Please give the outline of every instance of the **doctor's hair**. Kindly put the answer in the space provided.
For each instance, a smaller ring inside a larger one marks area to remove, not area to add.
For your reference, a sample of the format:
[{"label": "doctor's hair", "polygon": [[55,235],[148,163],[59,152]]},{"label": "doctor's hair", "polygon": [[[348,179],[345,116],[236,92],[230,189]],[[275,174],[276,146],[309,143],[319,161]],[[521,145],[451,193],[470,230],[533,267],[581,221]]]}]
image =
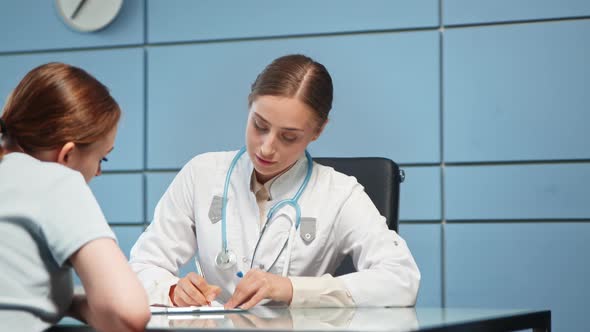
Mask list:
[{"label": "doctor's hair", "polygon": [[15,151],[22,151],[33,156],[38,152],[62,147],[66,142],[73,142],[82,149],[99,140],[110,132],[117,124],[122,114],[118,104],[110,94],[108,89],[94,77],[82,69],[66,64],[53,62],[39,66],[28,72],[8,97],[0,119],[4,148],[0,144],[0,159],[6,153],[5,148]]},{"label": "doctor's hair", "polygon": [[258,76],[251,86],[251,91],[248,97],[248,106],[250,107],[257,97],[268,95],[282,97],[297,98],[312,109],[318,118],[320,127],[326,122],[332,106],[333,92],[333,88],[331,76],[323,65],[304,55],[298,54],[293,54],[280,57],[271,62]]}]

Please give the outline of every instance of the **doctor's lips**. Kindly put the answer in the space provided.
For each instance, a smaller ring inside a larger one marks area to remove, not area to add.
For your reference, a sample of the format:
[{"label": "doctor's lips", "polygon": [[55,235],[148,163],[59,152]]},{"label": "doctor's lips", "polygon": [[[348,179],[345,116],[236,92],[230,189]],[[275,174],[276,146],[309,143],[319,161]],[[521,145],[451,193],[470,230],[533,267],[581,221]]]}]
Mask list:
[{"label": "doctor's lips", "polygon": [[260,157],[261,156],[256,155],[256,158],[259,163],[265,166],[269,166],[276,163],[275,161],[269,161]]}]

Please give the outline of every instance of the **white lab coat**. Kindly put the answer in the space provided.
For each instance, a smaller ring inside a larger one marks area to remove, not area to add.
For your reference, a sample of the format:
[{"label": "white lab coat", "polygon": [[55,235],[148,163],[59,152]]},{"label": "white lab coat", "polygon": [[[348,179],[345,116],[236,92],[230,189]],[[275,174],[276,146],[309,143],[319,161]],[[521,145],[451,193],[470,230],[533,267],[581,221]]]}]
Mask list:
[{"label": "white lab coat", "polygon": [[[227,246],[237,255],[237,264],[226,271],[215,266],[215,257],[222,249],[221,222],[210,221],[210,210],[214,196],[222,196],[227,169],[237,151],[209,153],[198,155],[183,167],[157,205],[152,223],[138,240],[131,252],[131,265],[144,285],[152,303],[170,304],[168,296],[169,287],[177,282],[179,268],[197,253],[208,283],[220,286],[222,291],[218,301],[223,302],[229,299],[240,279],[236,275],[237,271],[248,272],[252,253],[260,233],[258,205],[250,187],[253,166],[246,153],[238,160],[231,178],[227,207]],[[302,218],[315,218],[316,231],[314,240],[306,244],[299,231],[295,233],[288,276],[321,276],[327,273],[332,274],[346,255],[350,254],[359,272],[337,277],[343,282],[357,306],[410,306],[415,304],[421,275],[404,240],[396,233],[388,229],[385,221],[355,178],[337,172],[331,168],[314,163],[311,178],[299,201]],[[303,181],[307,167],[306,157],[302,157],[291,169],[276,179],[270,187],[271,200],[266,211],[278,201],[293,197]],[[295,220],[293,208],[285,207],[276,216]],[[285,250],[272,271],[281,274],[284,262]],[[257,256],[265,253],[257,251]]]}]

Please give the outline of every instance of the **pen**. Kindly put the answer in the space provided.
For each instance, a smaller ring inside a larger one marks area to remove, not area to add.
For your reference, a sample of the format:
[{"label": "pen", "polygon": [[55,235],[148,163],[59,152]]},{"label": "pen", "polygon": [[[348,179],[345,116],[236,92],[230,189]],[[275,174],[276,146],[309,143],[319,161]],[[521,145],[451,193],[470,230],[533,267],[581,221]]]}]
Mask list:
[{"label": "pen", "polygon": [[[200,263],[198,257],[195,256],[195,264],[196,266],[198,271],[197,272],[204,280],[205,278],[204,273],[203,271]],[[208,307],[209,306],[211,306],[211,302],[206,299]],[[204,293],[203,295],[205,295]]]},{"label": "pen", "polygon": [[239,278],[243,278],[243,274],[242,271],[238,271],[236,274],[237,277]]}]

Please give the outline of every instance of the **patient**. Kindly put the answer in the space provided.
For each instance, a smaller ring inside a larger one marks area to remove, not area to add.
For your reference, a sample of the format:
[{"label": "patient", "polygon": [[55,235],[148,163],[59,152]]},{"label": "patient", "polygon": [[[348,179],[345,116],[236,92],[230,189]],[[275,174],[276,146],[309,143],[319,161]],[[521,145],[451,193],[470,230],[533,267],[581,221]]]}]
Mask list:
[{"label": "patient", "polygon": [[[35,68],[27,74],[8,97],[0,119],[0,235],[0,331],[42,331],[59,321],[66,314],[86,322],[100,331],[142,331],[150,317],[146,294],[116,243],[114,235],[87,184],[93,177],[101,174],[101,164],[113,147],[121,111],[105,86],[82,69],[59,63],[50,63]],[[78,273],[87,295],[73,295],[72,267]]]}]

